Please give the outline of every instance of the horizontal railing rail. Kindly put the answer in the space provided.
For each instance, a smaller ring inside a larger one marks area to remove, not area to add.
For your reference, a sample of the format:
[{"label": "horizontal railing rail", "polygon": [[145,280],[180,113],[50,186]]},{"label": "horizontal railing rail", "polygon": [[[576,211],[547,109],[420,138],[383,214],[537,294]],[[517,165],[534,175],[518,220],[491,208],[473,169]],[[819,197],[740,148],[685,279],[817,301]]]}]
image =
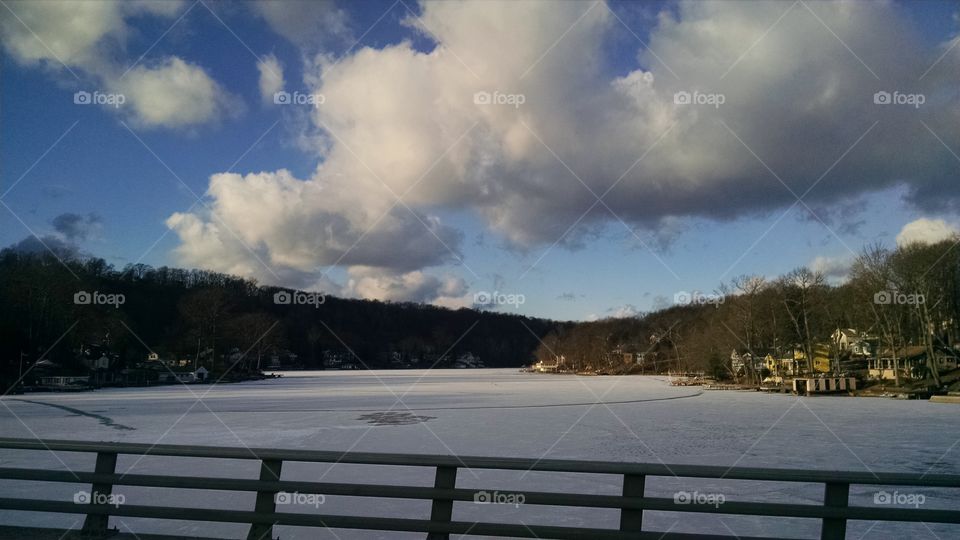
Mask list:
[{"label": "horizontal railing rail", "polygon": [[[92,453],[97,456],[94,471],[80,471],[0,467],[0,480],[90,484],[94,497],[84,504],[68,501],[0,497],[0,509],[86,515],[83,532],[89,536],[107,535],[109,516],[250,524],[249,538],[272,538],[274,525],[414,532],[427,533],[428,539],[444,539],[453,534],[548,538],[688,538],[692,535],[642,531],[643,511],[684,512],[821,519],[821,539],[844,538],[848,520],[891,521],[960,524],[960,509],[925,509],[884,505],[871,507],[849,506],[850,485],[960,489],[960,475],[777,469],[563,460],[292,450],[0,438],[0,449]],[[621,515],[618,529],[453,521],[452,513],[454,502],[475,502],[480,492],[516,492],[492,486],[483,488],[457,488],[457,472],[463,468],[619,475],[623,480],[621,496],[563,492],[522,491],[524,505],[618,509]],[[796,504],[739,501],[679,503],[674,499],[645,496],[644,487],[647,476],[815,484],[824,484],[823,504]],[[275,498],[278,493],[290,493],[423,500],[432,502],[429,519],[420,519],[278,512]],[[334,463],[434,468],[434,487],[380,484],[325,482],[281,479],[283,462]],[[210,490],[257,493],[253,510],[231,510],[116,504],[105,502],[116,486]],[[260,462],[260,475],[257,479],[116,473],[118,455],[255,460]]]}]

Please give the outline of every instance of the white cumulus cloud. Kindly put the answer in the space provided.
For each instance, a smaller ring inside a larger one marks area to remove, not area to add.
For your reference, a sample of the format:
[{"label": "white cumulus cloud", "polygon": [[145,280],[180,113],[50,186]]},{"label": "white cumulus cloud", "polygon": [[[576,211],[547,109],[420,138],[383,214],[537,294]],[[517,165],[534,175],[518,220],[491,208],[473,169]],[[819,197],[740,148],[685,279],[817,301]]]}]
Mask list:
[{"label": "white cumulus cloud", "polygon": [[200,67],[176,57],[171,57],[154,66],[138,66],[128,72],[124,78],[114,83],[116,87],[127,99],[127,105],[132,109],[134,120],[146,127],[180,128],[209,122],[226,115],[236,114],[242,107],[242,103],[226,91]]},{"label": "white cumulus cloud", "polygon": [[897,246],[906,246],[913,243],[932,244],[953,238],[960,233],[960,228],[941,219],[920,218],[905,225],[903,227],[896,237]]},{"label": "white cumulus cloud", "polygon": [[[803,199],[816,209],[905,181],[916,205],[944,204],[944,188],[953,184],[956,165],[916,116],[928,109],[924,122],[944,140],[960,140],[960,104],[948,98],[958,60],[949,54],[919,82],[919,76],[943,51],[926,45],[897,4],[882,2],[822,2],[790,5],[779,2],[682,2],[662,12],[649,33],[648,48],[636,43],[637,67],[614,75],[605,67],[609,41],[624,30],[605,4],[483,1],[423,3],[405,25],[436,44],[425,53],[408,40],[380,47],[360,46],[341,58],[314,57],[303,78],[326,102],[311,110],[319,164],[309,178],[293,178],[285,172],[211,176],[212,212],[178,216],[174,228],[183,243],[177,252],[204,264],[262,266],[254,255],[274,266],[309,273],[319,265],[364,266],[391,273],[391,279],[356,281],[366,294],[391,297],[392,284],[405,283],[405,275],[457,259],[461,234],[436,218],[438,208],[472,213],[510,245],[523,250],[557,241],[569,247],[614,218],[602,204],[585,214],[598,197],[627,225],[659,231],[666,240],[683,230],[676,225],[689,216],[720,220],[765,213],[791,204],[818,179],[822,180]],[[927,93],[926,109],[875,105],[875,92],[899,89]],[[724,96],[720,107],[677,104],[677,92]],[[220,259],[203,255],[206,249],[230,251],[231,256]],[[580,226],[562,236],[579,218]],[[783,15],[775,31],[767,31]]]},{"label": "white cumulus cloud", "polygon": [[79,79],[78,90],[124,94],[124,104],[117,108],[110,107],[142,127],[182,128],[204,124],[240,110],[241,104],[210,77],[202,67],[174,56],[155,62],[145,61],[129,70],[125,63],[116,59],[122,55],[127,37],[132,31],[125,19],[145,15],[169,18],[177,16],[185,7],[182,1],[141,0],[129,2],[52,0],[39,2],[13,1],[0,11],[0,39],[4,47],[17,62],[26,65],[40,64],[53,71],[68,70]]},{"label": "white cumulus cloud", "polygon": [[256,66],[259,72],[259,88],[262,100],[268,103],[272,102],[276,93],[282,91],[285,83],[283,66],[273,54],[262,57]]}]

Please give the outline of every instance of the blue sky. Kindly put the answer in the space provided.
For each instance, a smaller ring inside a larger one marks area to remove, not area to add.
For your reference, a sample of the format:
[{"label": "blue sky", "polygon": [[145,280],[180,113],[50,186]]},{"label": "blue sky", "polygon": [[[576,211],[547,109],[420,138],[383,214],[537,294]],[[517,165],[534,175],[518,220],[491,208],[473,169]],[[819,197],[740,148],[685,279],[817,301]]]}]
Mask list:
[{"label": "blue sky", "polygon": [[[710,291],[743,272],[775,276],[800,265],[818,264],[837,280],[855,251],[876,240],[892,246],[907,223],[922,241],[957,227],[956,196],[945,188],[960,175],[958,8],[956,2],[860,3],[850,13],[833,3],[600,3],[443,5],[387,2],[242,4],[170,2],[133,8],[107,3],[88,13],[76,3],[7,2],[0,9],[4,50],[0,102],[0,245],[11,246],[32,235],[64,243],[121,267],[131,262],[227,270],[270,283],[321,289],[346,296],[468,305],[479,291],[524,295],[525,303],[491,308],[559,319],[582,319],[637,313],[670,302],[678,291]],[[320,107],[276,105],[262,89],[266,57],[282,67],[282,91],[327,96]],[[521,87],[527,103],[512,110],[464,106],[474,90],[508,93]],[[873,108],[868,98],[876,89],[924,94],[923,108]],[[713,84],[726,98],[722,108],[685,109],[672,99],[676,91],[710,91]],[[77,91],[125,94],[121,106],[74,104]],[[636,158],[649,153],[594,210],[577,220]],[[411,194],[400,204],[380,191],[380,182]],[[86,216],[76,230],[55,225],[63,214]],[[83,36],[69,33],[85,17],[100,21]],[[238,174],[209,196],[212,175]],[[794,199],[817,181],[800,205]],[[255,184],[247,174],[265,173]]]}]

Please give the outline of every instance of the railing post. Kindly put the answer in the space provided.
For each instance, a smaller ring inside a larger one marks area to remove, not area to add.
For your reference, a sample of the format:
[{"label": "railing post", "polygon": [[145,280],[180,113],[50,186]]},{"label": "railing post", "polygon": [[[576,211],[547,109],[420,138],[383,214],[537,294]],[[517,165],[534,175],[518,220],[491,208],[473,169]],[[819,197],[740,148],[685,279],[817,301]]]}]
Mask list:
[{"label": "railing post", "polygon": [[[276,509],[276,491],[268,490],[260,490],[257,494],[254,511],[258,513],[273,513]],[[281,476],[282,460],[273,460],[265,459],[261,461],[261,467],[259,477],[259,481],[279,481]],[[250,540],[273,540],[273,524],[257,523],[252,523],[247,538]]]},{"label": "railing post", "polygon": [[[432,504],[430,519],[431,523],[448,523],[452,520],[453,499],[434,498]],[[442,489],[454,489],[456,485],[457,473],[457,467],[453,466],[437,466],[435,481],[434,487]],[[427,534],[427,540],[449,540],[449,534],[433,532]]]},{"label": "railing post", "polygon": [[[645,486],[645,476],[637,474],[624,474],[622,494],[625,499],[643,498]],[[620,531],[639,532],[642,530],[642,509],[629,509],[621,508],[620,527]]]},{"label": "railing post", "polygon": [[[846,508],[848,505],[849,489],[849,484],[828,482],[825,486],[824,506],[834,508]],[[846,518],[824,518],[822,526],[821,540],[844,540],[846,531]]]},{"label": "railing post", "polygon": [[[109,514],[87,514],[82,529],[83,536],[105,536],[108,531]],[[110,452],[97,452],[94,473],[99,474],[115,474],[117,454]],[[91,489],[89,505],[105,505],[112,492],[113,484],[93,483]]]}]

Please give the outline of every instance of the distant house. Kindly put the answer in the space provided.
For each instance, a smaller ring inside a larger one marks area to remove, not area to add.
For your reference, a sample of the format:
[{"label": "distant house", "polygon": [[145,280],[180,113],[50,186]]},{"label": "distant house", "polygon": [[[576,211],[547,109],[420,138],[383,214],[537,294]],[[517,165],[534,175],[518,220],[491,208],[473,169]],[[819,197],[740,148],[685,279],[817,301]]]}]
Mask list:
[{"label": "distant house", "polygon": [[346,369],[344,364],[348,363],[349,357],[347,351],[335,350],[324,350],[322,354],[323,356],[323,366],[327,369]]},{"label": "distant house", "polygon": [[[908,346],[896,349],[897,360],[896,364],[899,369],[901,378],[910,379],[915,378],[926,370],[927,360],[927,352],[924,346]],[[881,351],[876,358],[868,359],[868,377],[879,380],[895,380],[896,376],[893,350],[888,348]],[[938,371],[942,372],[957,369],[960,359],[956,350],[948,347],[937,347],[934,352],[936,356]]]},{"label": "distant house", "polygon": [[282,366],[279,355],[275,353],[271,355],[269,366],[270,369],[280,369]]},{"label": "distant house", "polygon": [[480,368],[485,367],[479,356],[475,356],[472,352],[466,352],[457,357],[453,364],[453,368]]},{"label": "distant house", "polygon": [[813,371],[819,373],[830,373],[833,369],[834,359],[828,344],[819,343],[814,345],[813,351],[814,355],[813,360]]},{"label": "distant house", "polygon": [[56,376],[47,376],[39,378],[42,386],[52,389],[62,390],[67,389],[74,389],[90,387],[90,377],[85,375],[81,376],[70,376],[58,375]]},{"label": "distant house", "polygon": [[113,369],[119,361],[118,355],[114,354],[105,345],[83,345],[80,350],[79,358],[82,364],[87,368],[91,370],[104,370]]},{"label": "distant house", "polygon": [[734,374],[738,376],[746,373],[748,369],[755,373],[760,372],[765,366],[765,358],[759,355],[755,355],[748,351],[740,354],[735,348],[731,354],[730,358],[731,364],[731,369]]},{"label": "distant house", "polygon": [[205,367],[201,366],[195,371],[195,378],[196,382],[206,382],[209,377],[209,372]]},{"label": "distant house", "polygon": [[635,363],[635,353],[627,352],[622,345],[619,345],[607,353],[606,359],[609,364],[620,364],[629,365]]},{"label": "distant house", "polygon": [[555,356],[552,362],[539,361],[533,366],[534,371],[541,372],[555,372],[559,370],[559,366],[564,363],[565,357],[561,355],[562,356]]},{"label": "distant house", "polygon": [[866,334],[861,333],[854,329],[848,328],[845,329],[837,328],[831,336],[832,341],[841,352],[845,352],[854,356],[872,356],[874,349],[873,343],[876,339]]},{"label": "distant house", "polygon": [[782,355],[778,358],[771,358],[771,354],[767,356],[766,361],[768,370],[778,376],[783,377],[800,375],[804,369],[803,354],[801,350],[797,349],[792,349],[791,351]]}]

